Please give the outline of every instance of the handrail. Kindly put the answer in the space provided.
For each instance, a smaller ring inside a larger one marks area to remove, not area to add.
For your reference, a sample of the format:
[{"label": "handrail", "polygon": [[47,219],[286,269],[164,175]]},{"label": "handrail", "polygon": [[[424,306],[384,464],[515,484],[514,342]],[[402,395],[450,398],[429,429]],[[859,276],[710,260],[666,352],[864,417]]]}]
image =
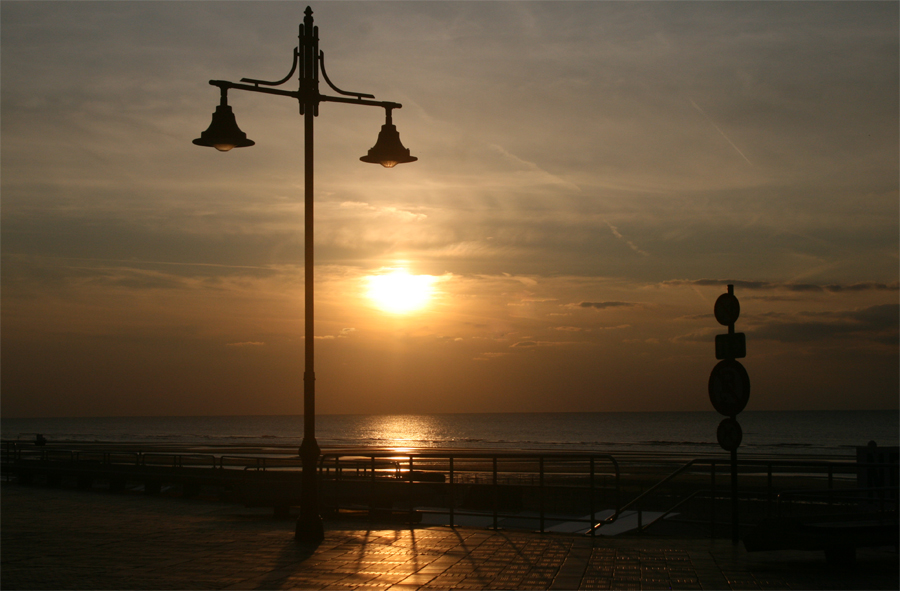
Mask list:
[{"label": "handrail", "polygon": [[604,525],[612,523],[618,519],[619,515],[642,499],[679,475],[697,463],[702,461],[699,459],[694,459],[667,476],[662,480],[639,495],[624,505],[618,508],[614,514],[592,526],[591,531],[598,529]]}]

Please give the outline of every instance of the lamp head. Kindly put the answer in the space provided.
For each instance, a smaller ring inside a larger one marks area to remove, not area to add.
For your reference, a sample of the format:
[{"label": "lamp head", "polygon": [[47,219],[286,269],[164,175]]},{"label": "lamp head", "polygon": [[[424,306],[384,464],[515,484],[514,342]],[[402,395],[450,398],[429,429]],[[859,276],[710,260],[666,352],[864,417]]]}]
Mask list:
[{"label": "lamp head", "polygon": [[417,161],[419,159],[410,155],[410,150],[404,147],[400,141],[399,134],[392,122],[391,109],[387,109],[387,121],[380,131],[375,145],[368,152],[367,154],[359,159],[364,162],[380,164],[387,168],[392,168],[398,164]]},{"label": "lamp head", "polygon": [[200,146],[213,147],[220,151],[228,151],[236,147],[247,147],[255,145],[254,141],[248,139],[245,133],[239,129],[231,107],[227,104],[223,95],[222,103],[217,106],[216,110],[212,117],[212,121],[207,130],[203,131],[200,138],[193,140],[193,143]]}]

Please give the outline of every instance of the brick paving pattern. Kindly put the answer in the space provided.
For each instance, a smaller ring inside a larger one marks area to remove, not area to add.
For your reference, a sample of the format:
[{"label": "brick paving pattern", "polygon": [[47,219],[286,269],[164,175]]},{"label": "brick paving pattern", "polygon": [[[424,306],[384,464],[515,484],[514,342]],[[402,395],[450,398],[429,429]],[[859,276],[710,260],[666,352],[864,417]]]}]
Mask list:
[{"label": "brick paving pattern", "polygon": [[339,590],[496,589],[899,589],[900,579],[896,549],[860,550],[856,568],[828,567],[821,553],[783,552],[750,554],[726,540],[682,539],[641,536],[606,538],[461,528],[369,524],[362,521],[326,522],[326,540],[315,548],[293,542],[293,520],[274,521],[270,512],[210,501],[3,484],[0,523],[0,587],[5,590],[22,589],[328,589]]}]

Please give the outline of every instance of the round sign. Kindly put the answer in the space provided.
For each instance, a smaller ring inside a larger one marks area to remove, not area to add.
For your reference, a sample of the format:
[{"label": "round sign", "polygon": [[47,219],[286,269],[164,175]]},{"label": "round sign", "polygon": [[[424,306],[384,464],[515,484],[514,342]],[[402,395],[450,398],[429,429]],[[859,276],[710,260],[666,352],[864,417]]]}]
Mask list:
[{"label": "round sign", "polygon": [[727,451],[735,451],[739,446],[742,440],[742,430],[738,422],[732,418],[727,418],[722,420],[717,429],[717,440],[720,446]]},{"label": "round sign", "polygon": [[734,324],[738,318],[740,313],[740,307],[739,300],[731,293],[726,293],[719,296],[714,305],[714,314],[717,321],[721,324],[726,326]]},{"label": "round sign", "polygon": [[744,409],[749,399],[750,389],[749,377],[744,367],[737,360],[727,359],[720,362],[713,368],[709,380],[708,388],[710,400],[716,411],[725,416],[733,417]]}]

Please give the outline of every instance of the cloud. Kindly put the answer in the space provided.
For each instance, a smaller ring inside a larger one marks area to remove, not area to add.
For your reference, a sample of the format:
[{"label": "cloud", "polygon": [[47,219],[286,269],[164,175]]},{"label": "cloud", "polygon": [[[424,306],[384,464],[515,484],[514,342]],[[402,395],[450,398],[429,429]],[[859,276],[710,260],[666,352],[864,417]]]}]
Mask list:
[{"label": "cloud", "polygon": [[364,202],[347,201],[340,203],[340,208],[346,210],[355,210],[367,213],[373,214],[375,218],[382,217],[397,218],[403,221],[421,221],[427,219],[428,215],[424,213],[418,213],[390,206],[373,206]]},{"label": "cloud", "polygon": [[501,146],[491,143],[490,148],[494,150],[502,156],[505,160],[513,165],[521,173],[527,175],[529,184],[537,184],[544,183],[552,185],[558,185],[577,192],[582,191],[578,185],[566,180],[543,169],[535,163],[526,161],[512,154]]},{"label": "cloud", "polygon": [[661,282],[661,286],[719,286],[724,287],[730,284],[738,288],[750,290],[781,290],[790,292],[809,293],[822,293],[827,292],[834,293],[847,292],[888,291],[900,291],[900,283],[860,282],[845,284],[827,284],[823,285],[804,283],[737,280],[733,279],[698,279],[696,280],[669,280]]},{"label": "cloud", "polygon": [[538,282],[534,278],[525,276],[516,276],[509,273],[503,272],[502,275],[503,277],[517,281],[527,286],[535,286]]},{"label": "cloud", "polygon": [[[898,3],[324,2],[315,14],[335,82],[404,104],[393,118],[418,162],[388,170],[358,162],[384,120],[373,110],[323,103],[316,134],[316,318],[326,352],[341,344],[341,355],[321,355],[321,375],[333,377],[322,411],[384,412],[428,382],[432,412],[453,410],[441,397],[471,411],[504,410],[495,394],[506,392],[550,411],[542,374],[555,368],[522,361],[561,345],[553,339],[582,340],[610,355],[570,355],[575,381],[588,384],[600,371],[626,380],[634,411],[660,393],[689,407],[670,388],[661,388],[620,343],[658,338],[662,355],[696,346],[669,340],[681,333],[718,330],[708,297],[731,283],[749,300],[741,327],[767,343],[788,369],[801,357],[832,385],[861,367],[843,349],[878,349],[879,377],[896,371],[896,324],[891,307],[898,293]],[[229,95],[239,121],[258,145],[224,154],[192,145],[219,97],[209,78],[278,77],[304,6],[282,2],[2,2],[2,329],[3,412],[16,412],[9,400],[58,400],[78,412],[144,412],[143,401],[190,390],[182,381],[189,374],[197,407],[245,413],[247,385],[295,399],[296,348],[302,344],[303,211],[302,122],[292,101],[251,93]],[[403,259],[419,273],[450,277],[428,311],[386,323],[359,291],[360,276]],[[131,384],[146,384],[129,402],[107,377],[112,358]],[[217,352],[264,353],[265,363],[225,369]],[[465,363],[508,355],[475,380]],[[603,393],[592,391],[566,411],[603,407]],[[146,412],[188,413],[186,396]],[[882,380],[877,394],[896,407],[895,383]],[[303,411],[268,394],[273,412]],[[431,335],[458,335],[466,341],[438,347]],[[230,402],[213,383],[223,375],[235,394]],[[851,404],[862,404],[851,388],[841,395]],[[92,403],[107,394],[118,406]],[[505,305],[531,299],[527,309]]]},{"label": "cloud", "polygon": [[509,355],[509,352],[499,352],[489,351],[481,353],[479,356],[473,358],[473,361],[482,362],[502,357]]},{"label": "cloud", "polygon": [[604,309],[626,307],[634,307],[639,304],[629,302],[617,301],[595,302],[582,301],[578,304],[569,304],[570,307],[592,308],[597,309]]},{"label": "cloud", "polygon": [[527,340],[523,341],[520,341],[509,346],[513,348],[529,349],[541,347],[555,347],[575,344],[577,343],[566,341],[544,341]]},{"label": "cloud", "polygon": [[900,284],[895,282],[890,284],[870,282],[861,282],[845,285],[833,284],[826,285],[822,288],[826,291],[835,293],[840,292],[884,291],[898,291]]},{"label": "cloud", "polygon": [[809,313],[803,313],[792,315],[781,313],[763,317],[763,322],[747,331],[748,338],[777,341],[786,343],[815,342],[826,344],[832,341],[852,338],[866,340],[897,347],[900,334],[900,307],[896,304],[883,304],[857,310]]}]

